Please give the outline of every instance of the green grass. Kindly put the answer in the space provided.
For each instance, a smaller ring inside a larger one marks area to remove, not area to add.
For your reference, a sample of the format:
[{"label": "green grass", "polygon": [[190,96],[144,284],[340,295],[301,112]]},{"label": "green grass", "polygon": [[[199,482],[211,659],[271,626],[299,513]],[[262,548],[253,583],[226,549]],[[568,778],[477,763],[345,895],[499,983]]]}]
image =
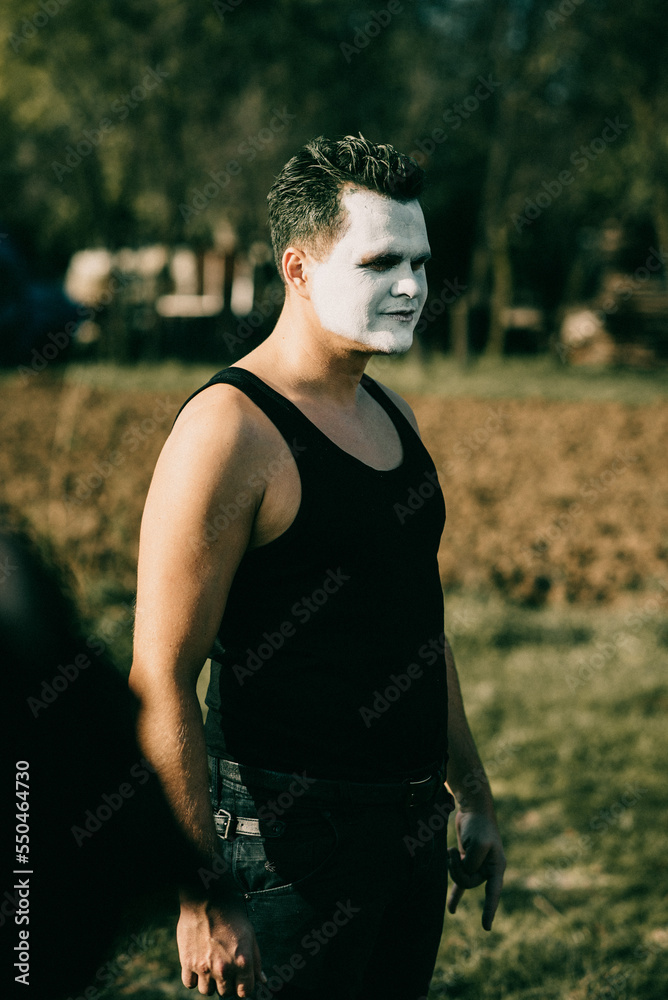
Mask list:
[{"label": "green grass", "polygon": [[642,404],[665,398],[668,393],[668,370],[643,371],[611,368],[568,367],[552,356],[495,359],[479,358],[465,368],[449,356],[435,356],[424,364],[413,353],[403,359],[374,357],[368,367],[368,373],[403,394],[485,398],[518,398],[537,397],[556,400],[581,400],[604,401],[615,400],[631,404]]},{"label": "green grass", "polygon": [[[665,905],[665,874],[668,851],[668,806],[665,793],[668,752],[665,717],[668,701],[665,661],[668,637],[662,620],[667,602],[659,596],[633,619],[621,611],[525,610],[472,596],[446,595],[446,625],[458,662],[469,717],[495,793],[508,861],[504,892],[492,933],[481,929],[482,890],[466,894],[455,916],[447,915],[440,955],[429,998],[457,997],[466,1000],[662,1000],[668,996],[668,916]],[[131,995],[146,1000],[193,995],[180,986],[171,915],[149,934],[149,947],[124,962],[118,984],[104,995],[111,1000]]]},{"label": "green grass", "polygon": [[[482,358],[475,360],[464,370],[452,357],[438,355],[423,363],[414,351],[402,358],[373,357],[367,369],[368,373],[403,394],[430,394],[450,397],[507,398],[538,397],[557,400],[614,400],[637,405],[664,399],[668,396],[668,367],[647,371],[624,369],[566,366],[553,356],[494,359]],[[205,382],[217,369],[217,365],[188,364],[175,361],[120,366],[108,362],[92,363],[71,363],[64,369],[35,374],[31,380],[54,377],[107,388],[146,390],[187,394]],[[10,370],[2,374],[3,380],[20,377]]]},{"label": "green grass", "polygon": [[[662,879],[668,847],[668,808],[665,795],[668,742],[665,722],[668,694],[665,672],[666,642],[661,619],[664,602],[649,606],[642,621],[611,612],[521,611],[460,598],[446,601],[470,722],[484,756],[495,795],[508,858],[505,890],[493,932],[488,936],[480,928],[481,893],[468,893],[455,917],[447,916],[441,955],[429,1000],[447,996],[478,1000],[552,1000],[664,1000],[668,993],[668,923]],[[610,637],[622,633],[625,641],[610,643]]]}]

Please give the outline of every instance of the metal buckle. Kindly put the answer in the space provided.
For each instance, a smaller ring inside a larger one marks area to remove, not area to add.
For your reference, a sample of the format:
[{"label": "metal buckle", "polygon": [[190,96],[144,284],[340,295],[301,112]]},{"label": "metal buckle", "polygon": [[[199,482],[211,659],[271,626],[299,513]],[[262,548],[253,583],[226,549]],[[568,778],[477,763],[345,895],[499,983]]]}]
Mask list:
[{"label": "metal buckle", "polygon": [[230,832],[234,820],[236,822],[236,817],[228,811],[220,808],[214,814],[214,819],[217,835],[225,840],[232,840],[235,834]]},{"label": "metal buckle", "polygon": [[432,774],[423,779],[408,782],[408,799],[407,804],[409,807],[419,804],[417,803],[422,800],[419,797],[419,791],[429,783],[433,783],[436,776]]}]

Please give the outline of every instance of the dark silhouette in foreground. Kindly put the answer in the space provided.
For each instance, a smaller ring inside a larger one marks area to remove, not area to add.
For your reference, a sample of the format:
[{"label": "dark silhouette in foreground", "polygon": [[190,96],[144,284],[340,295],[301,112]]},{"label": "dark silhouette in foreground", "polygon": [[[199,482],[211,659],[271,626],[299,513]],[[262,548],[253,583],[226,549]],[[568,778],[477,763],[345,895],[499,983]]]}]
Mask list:
[{"label": "dark silhouette in foreground", "polygon": [[106,654],[104,642],[85,631],[60,573],[25,534],[0,529],[0,662],[4,665],[3,732],[9,734],[2,789],[12,820],[5,825],[12,841],[4,857],[0,934],[12,967],[2,981],[13,982],[29,968],[27,977],[16,981],[18,995],[31,996],[44,989],[51,998],[75,997],[88,987],[91,1000],[114,980],[112,948],[121,933],[127,936],[129,954],[141,952],[144,939],[136,934],[153,907],[164,907],[175,885],[197,881],[200,860],[178,829],[152,769],[143,757],[135,738],[134,697]]}]

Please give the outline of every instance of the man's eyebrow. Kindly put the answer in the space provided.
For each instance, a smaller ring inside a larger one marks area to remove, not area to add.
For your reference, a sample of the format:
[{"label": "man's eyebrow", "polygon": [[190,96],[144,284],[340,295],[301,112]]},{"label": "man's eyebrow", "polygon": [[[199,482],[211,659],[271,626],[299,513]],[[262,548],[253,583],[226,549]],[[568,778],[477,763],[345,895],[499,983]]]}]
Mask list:
[{"label": "man's eyebrow", "polygon": [[[404,258],[404,255],[396,252],[381,252],[383,253],[373,254],[362,257],[360,262],[362,266],[373,264],[379,264],[391,266],[401,262]],[[431,257],[431,253],[427,251],[417,256],[411,258],[411,263],[426,263]]]}]

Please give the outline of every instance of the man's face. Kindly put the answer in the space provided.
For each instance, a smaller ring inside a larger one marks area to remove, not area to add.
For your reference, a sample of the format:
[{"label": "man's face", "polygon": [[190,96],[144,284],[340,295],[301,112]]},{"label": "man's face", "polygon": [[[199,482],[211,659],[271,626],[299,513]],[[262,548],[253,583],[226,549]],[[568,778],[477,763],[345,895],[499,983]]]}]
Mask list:
[{"label": "man's face", "polygon": [[417,201],[402,203],[367,190],[353,188],[343,193],[342,206],[348,215],[348,227],[323,261],[312,262],[310,269],[311,302],[323,328],[354,343],[383,354],[404,353],[411,346],[414,329],[426,299],[427,284],[424,266],[430,251],[422,209]]}]

